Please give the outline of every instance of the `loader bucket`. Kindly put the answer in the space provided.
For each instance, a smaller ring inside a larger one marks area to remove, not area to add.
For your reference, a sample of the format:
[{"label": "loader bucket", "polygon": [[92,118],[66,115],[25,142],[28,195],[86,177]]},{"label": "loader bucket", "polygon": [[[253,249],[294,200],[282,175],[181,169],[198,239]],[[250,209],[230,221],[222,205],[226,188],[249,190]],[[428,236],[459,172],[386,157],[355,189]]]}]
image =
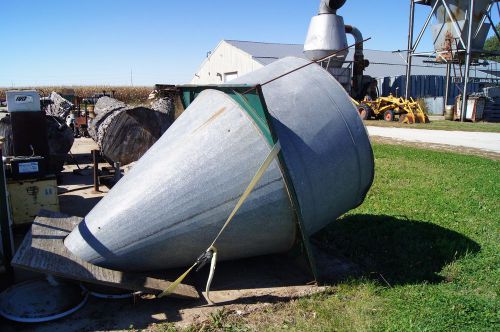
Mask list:
[{"label": "loader bucket", "polygon": [[415,123],[415,117],[413,113],[406,113],[408,114],[404,114],[400,115],[399,120],[400,123],[411,124]]},{"label": "loader bucket", "polygon": [[421,112],[417,112],[415,116],[416,118],[416,122],[419,123],[428,123],[430,122],[428,117],[425,113]]}]

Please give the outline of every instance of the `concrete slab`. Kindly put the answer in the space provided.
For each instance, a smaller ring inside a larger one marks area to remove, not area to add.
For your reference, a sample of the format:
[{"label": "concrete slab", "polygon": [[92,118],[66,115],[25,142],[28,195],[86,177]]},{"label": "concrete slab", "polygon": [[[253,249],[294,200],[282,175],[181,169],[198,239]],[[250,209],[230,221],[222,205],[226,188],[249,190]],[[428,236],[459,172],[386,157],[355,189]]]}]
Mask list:
[{"label": "concrete slab", "polygon": [[366,126],[367,129],[370,136],[384,137],[403,141],[445,145],[482,150],[488,152],[492,152],[496,154],[500,154],[500,133],[476,132],[454,131],[434,130],[406,128],[379,127],[373,126]]}]

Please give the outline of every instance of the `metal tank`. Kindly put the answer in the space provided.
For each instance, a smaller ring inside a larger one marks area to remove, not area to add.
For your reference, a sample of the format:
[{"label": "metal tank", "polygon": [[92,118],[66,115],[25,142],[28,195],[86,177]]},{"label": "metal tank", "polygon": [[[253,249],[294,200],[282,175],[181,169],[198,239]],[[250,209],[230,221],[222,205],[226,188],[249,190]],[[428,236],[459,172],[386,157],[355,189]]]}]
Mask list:
[{"label": "metal tank", "polygon": [[[445,52],[461,50],[465,50],[464,43],[466,45],[469,26],[469,13],[470,0],[431,0],[424,3],[435,8],[434,16],[435,22],[431,27],[433,35],[434,47],[437,52]],[[494,1],[490,0],[474,0],[474,5],[472,25],[473,36],[471,45],[472,49],[479,51],[483,49],[490,28],[490,24],[485,22],[484,13]]]},{"label": "metal tank", "polygon": [[345,0],[333,1],[321,0],[318,14],[311,19],[304,47],[304,53],[310,60],[319,60],[333,53],[334,51],[345,50],[338,53],[329,63],[329,67],[336,68],[340,68],[344,62],[348,54],[347,45],[348,47],[343,17],[336,14],[337,10],[345,4]]},{"label": "metal tank", "polygon": [[[68,249],[76,255],[97,265],[122,270],[146,271],[164,269],[189,265],[208,247],[220,229],[246,187],[271,148],[265,132],[248,107],[214,87],[209,87],[198,95],[186,110],[157,142],[98,204],[64,241]],[[372,182],[374,169],[373,155],[365,128],[347,94],[337,81],[319,65],[311,65],[263,86],[262,91],[272,129],[282,146],[280,162],[275,160],[217,243],[219,259],[225,260],[288,251],[300,236],[294,209],[296,200],[303,226],[303,237],[312,234],[362,202]],[[303,58],[285,58],[237,80],[245,86],[264,82],[307,63]]]},{"label": "metal tank", "polygon": [[[361,99],[365,97],[366,93],[366,84],[371,83],[371,78],[367,77],[365,82],[363,73],[369,62],[364,58],[363,45],[364,41],[361,31],[352,25],[345,25],[342,16],[337,15],[337,11],[345,4],[346,0],[321,0],[318,15],[314,16],[311,20],[304,47],[304,53],[307,58],[316,61],[332,55],[332,57],[320,64],[327,69],[343,86],[355,99]],[[345,61],[348,54],[347,34],[351,34],[355,41],[355,50],[352,65],[352,73],[350,66],[346,65]]]},{"label": "metal tank", "polygon": [[[183,266],[193,262],[210,244],[252,177],[271,148],[251,119],[237,103],[223,93],[215,90],[205,90],[136,164],[94,208],[65,240],[65,244],[70,251],[91,263],[120,270],[155,270]],[[274,162],[218,243],[221,259],[229,259],[285,251],[291,247],[295,238],[295,229],[289,200],[278,164]]]}]

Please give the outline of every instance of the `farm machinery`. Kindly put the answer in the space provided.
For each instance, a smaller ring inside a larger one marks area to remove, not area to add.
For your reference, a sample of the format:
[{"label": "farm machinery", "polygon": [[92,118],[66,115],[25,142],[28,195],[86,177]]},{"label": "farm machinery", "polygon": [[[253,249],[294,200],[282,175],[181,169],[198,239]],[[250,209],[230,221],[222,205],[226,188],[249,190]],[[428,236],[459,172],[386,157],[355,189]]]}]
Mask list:
[{"label": "farm machinery", "polygon": [[386,121],[393,121],[397,120],[401,123],[411,124],[416,123],[429,123],[430,121],[419,103],[412,98],[406,99],[402,97],[394,97],[392,94],[387,97],[380,97],[374,100],[367,98],[360,102],[353,100],[358,109],[361,118],[364,120],[372,118],[379,119],[383,119]]}]

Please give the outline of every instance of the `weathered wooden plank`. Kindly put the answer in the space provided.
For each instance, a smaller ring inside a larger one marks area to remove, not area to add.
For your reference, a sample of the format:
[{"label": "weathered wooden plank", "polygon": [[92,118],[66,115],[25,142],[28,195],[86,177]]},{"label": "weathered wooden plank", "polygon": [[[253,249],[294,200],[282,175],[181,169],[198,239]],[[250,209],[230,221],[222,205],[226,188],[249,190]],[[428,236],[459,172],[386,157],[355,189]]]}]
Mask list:
[{"label": "weathered wooden plank", "polygon": [[[68,251],[64,245],[63,240],[82,219],[78,217],[68,217],[56,212],[42,211],[35,220],[31,229],[26,236],[12,261],[12,265],[16,267],[49,274],[79,281],[144,292],[158,294],[172,284],[168,281],[150,277],[144,274],[123,272],[102,268],[82,260]],[[198,299],[199,295],[195,288],[189,285],[180,284],[172,296],[183,298],[189,298]]]}]

